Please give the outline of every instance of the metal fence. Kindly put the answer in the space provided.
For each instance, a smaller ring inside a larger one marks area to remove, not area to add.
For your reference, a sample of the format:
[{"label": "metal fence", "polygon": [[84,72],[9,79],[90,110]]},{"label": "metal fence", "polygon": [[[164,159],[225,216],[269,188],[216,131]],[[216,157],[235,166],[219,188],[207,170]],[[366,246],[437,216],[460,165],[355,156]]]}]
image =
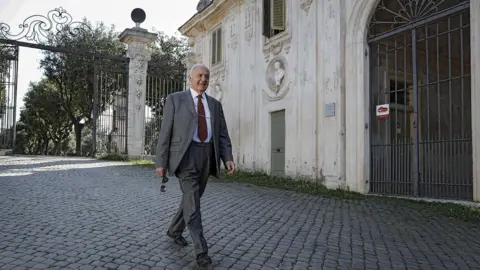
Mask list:
[{"label": "metal fence", "polygon": [[155,63],[150,63],[147,76],[146,93],[146,107],[145,111],[146,115],[145,120],[144,150],[144,154],[148,156],[156,154],[156,145],[158,138],[162,120],[165,101],[168,95],[175,92],[184,91],[186,87],[185,82],[186,82],[185,78],[186,71],[184,67],[171,67],[161,66]]},{"label": "metal fence", "polygon": [[95,63],[94,94],[94,107],[93,112],[94,118],[92,132],[94,147],[94,152],[99,155],[106,154],[116,154],[123,155],[127,154],[128,101],[128,61],[123,61],[104,59],[97,59]]},{"label": "metal fence", "polygon": [[0,149],[14,149],[15,141],[16,104],[17,94],[18,64],[18,47],[16,46],[4,44],[0,44]]},{"label": "metal fence", "polygon": [[[456,1],[438,1],[421,16],[412,17],[415,21],[396,21],[392,19],[392,24],[387,24],[390,18],[405,11],[394,1],[382,0],[375,16],[380,22],[372,24],[370,29],[371,67],[371,101],[372,115],[370,128],[371,134],[371,168],[370,191],[374,193],[452,199],[462,199],[471,200],[473,196],[472,153],[471,80],[470,75],[470,18],[468,1],[455,5]],[[389,105],[390,110],[388,119],[378,119],[375,112],[376,105]]]}]

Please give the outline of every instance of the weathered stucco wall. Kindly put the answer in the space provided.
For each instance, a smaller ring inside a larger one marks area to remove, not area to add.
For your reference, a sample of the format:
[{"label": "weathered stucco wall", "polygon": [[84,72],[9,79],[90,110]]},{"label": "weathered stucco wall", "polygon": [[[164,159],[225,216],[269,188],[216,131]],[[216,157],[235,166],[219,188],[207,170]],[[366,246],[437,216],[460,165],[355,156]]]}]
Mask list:
[{"label": "weathered stucco wall", "polygon": [[[305,176],[324,179],[329,186],[337,186],[344,182],[344,143],[345,135],[344,122],[345,116],[342,110],[344,104],[343,91],[344,87],[343,78],[344,15],[345,9],[339,1],[299,1],[287,1],[287,31],[266,43],[262,33],[262,1],[245,1],[231,9],[229,13],[221,20],[222,33],[224,38],[224,57],[222,65],[211,67],[212,75],[211,89],[219,82],[223,91],[223,102],[238,164],[243,168],[270,172],[270,112],[285,109],[286,113],[286,175]],[[278,95],[285,95],[280,99],[269,89],[265,78],[268,65],[276,57],[282,57],[286,63],[286,89],[281,89]],[[195,38],[194,51],[201,55],[202,62],[209,64],[210,54],[210,35],[208,29]],[[324,114],[325,103],[335,103],[335,115],[327,118]]]},{"label": "weathered stucco wall", "polygon": [[[212,77],[211,88],[218,82],[223,90],[223,104],[234,146],[236,160],[241,168],[270,172],[270,112],[285,109],[286,113],[286,175],[305,176],[324,180],[328,187],[344,187],[361,192],[368,192],[369,166],[369,79],[368,46],[366,40],[366,30],[372,14],[379,0],[317,0],[287,1],[287,31],[266,44],[262,32],[262,1],[240,0],[220,19],[224,40],[224,59],[220,66],[211,66]],[[472,89],[476,89],[472,95],[472,115],[479,114],[477,105],[480,101],[478,81],[480,74],[478,67],[480,47],[475,34],[479,28],[480,6],[474,0],[471,5],[472,57]],[[286,87],[281,89],[277,95],[269,90],[265,77],[268,63],[279,57],[286,62]],[[210,26],[196,35],[193,51],[201,58],[196,62],[202,62],[210,66]],[[480,126],[473,122],[474,162],[480,153],[479,138]],[[474,166],[475,199],[480,200],[480,187],[477,183],[480,175],[480,166]],[[325,115],[325,104],[335,104],[335,116]]]}]

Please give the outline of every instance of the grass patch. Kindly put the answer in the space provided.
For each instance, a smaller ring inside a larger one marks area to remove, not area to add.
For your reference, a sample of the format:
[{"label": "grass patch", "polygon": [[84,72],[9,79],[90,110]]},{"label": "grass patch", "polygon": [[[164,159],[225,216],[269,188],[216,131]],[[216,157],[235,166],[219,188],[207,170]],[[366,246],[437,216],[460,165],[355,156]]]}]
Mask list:
[{"label": "grass patch", "polygon": [[[407,207],[413,210],[438,214],[448,217],[468,222],[480,223],[480,207],[471,206],[454,203],[432,202],[399,198],[370,196],[342,189],[327,189],[324,185],[305,179],[297,179],[289,177],[277,177],[258,172],[249,172],[241,171],[230,177],[222,170],[220,181],[250,184],[258,186],[288,190],[300,193],[318,196],[344,199],[347,200],[362,200],[369,201],[373,203],[392,205],[396,207]],[[98,158],[102,160],[117,161],[127,161],[137,166],[154,168],[154,162],[150,160],[130,158],[119,155],[109,155]]]},{"label": "grass patch", "polygon": [[365,195],[355,192],[339,189],[328,189],[323,185],[306,179],[286,177],[281,177],[271,176],[264,173],[256,172],[247,172],[241,171],[232,176],[228,176],[225,172],[222,172],[221,177],[222,180],[251,184],[264,187],[276,188],[286,190],[307,194],[328,197],[333,197],[350,200],[362,200],[368,198]]},{"label": "grass patch", "polygon": [[152,168],[154,168],[154,162],[150,160],[142,159],[132,159],[128,161],[137,166]]},{"label": "grass patch", "polygon": [[117,161],[128,162],[133,164],[137,166],[154,168],[154,164],[153,161],[147,159],[135,158],[129,157],[125,155],[113,154],[107,154],[105,155],[100,156],[96,157],[100,160],[111,161]]},{"label": "grass patch", "polygon": [[97,156],[97,159],[101,160],[110,161],[129,161],[129,160],[128,156],[124,155],[114,154],[107,154],[103,155]]},{"label": "grass patch", "polygon": [[414,200],[403,198],[381,197],[371,197],[370,199],[378,201],[384,204],[394,205],[401,207],[409,207],[407,208],[423,212],[427,212],[439,214],[448,217],[476,224],[480,223],[480,207],[471,206],[458,203],[446,202],[435,202],[419,200]]}]

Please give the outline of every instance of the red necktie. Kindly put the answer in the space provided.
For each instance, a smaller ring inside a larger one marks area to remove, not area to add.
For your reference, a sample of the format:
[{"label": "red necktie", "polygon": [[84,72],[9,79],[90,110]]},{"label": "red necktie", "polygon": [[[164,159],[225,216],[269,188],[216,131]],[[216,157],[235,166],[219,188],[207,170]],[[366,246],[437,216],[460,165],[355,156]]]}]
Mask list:
[{"label": "red necktie", "polygon": [[197,95],[198,101],[198,109],[197,107],[198,113],[197,111],[198,117],[198,137],[202,143],[203,142],[207,139],[208,134],[206,118],[205,109],[203,105],[202,98],[202,97],[200,94],[198,97]]}]

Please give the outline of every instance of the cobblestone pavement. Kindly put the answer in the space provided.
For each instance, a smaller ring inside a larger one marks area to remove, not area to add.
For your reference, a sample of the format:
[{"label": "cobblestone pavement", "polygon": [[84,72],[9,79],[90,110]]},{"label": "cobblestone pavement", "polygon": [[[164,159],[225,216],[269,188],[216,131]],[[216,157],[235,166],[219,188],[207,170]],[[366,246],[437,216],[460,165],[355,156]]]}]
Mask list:
[{"label": "cobblestone pavement", "polygon": [[[182,249],[173,245],[165,235],[166,229],[179,203],[180,193],[176,180],[168,184],[166,193],[159,193],[160,183],[151,169],[132,166],[120,163],[74,158],[20,157],[0,157],[0,269],[194,269],[194,257],[192,245]],[[436,269],[480,269],[480,225],[474,225],[398,206],[373,204],[365,201],[348,201],[295,194],[290,192],[231,183],[211,182],[202,201],[205,234],[210,247],[215,269]],[[186,232],[187,240],[192,241]]]}]

